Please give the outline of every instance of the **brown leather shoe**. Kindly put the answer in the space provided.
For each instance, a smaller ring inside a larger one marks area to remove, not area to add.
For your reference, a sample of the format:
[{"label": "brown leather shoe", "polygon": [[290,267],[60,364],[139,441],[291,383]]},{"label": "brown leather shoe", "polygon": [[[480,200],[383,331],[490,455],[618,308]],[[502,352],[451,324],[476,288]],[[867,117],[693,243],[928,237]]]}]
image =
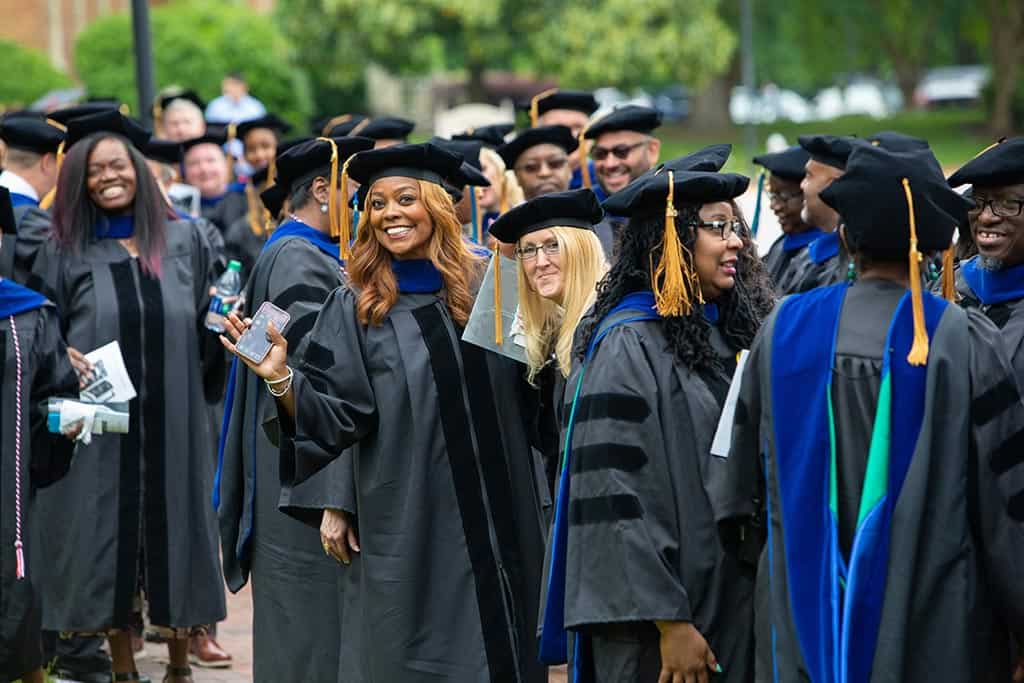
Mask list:
[{"label": "brown leather shoe", "polygon": [[232,657],[220,647],[211,635],[203,634],[190,637],[189,660],[191,664],[204,668],[229,668],[232,664]]}]

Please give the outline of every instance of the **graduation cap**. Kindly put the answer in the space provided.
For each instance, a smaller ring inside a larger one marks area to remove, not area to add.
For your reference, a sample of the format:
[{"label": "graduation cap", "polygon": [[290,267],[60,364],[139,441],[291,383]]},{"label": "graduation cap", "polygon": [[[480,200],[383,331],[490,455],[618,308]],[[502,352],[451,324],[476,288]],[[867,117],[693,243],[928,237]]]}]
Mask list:
[{"label": "graduation cap", "polygon": [[555,125],[530,128],[523,131],[511,141],[504,144],[496,150],[503,160],[508,168],[513,168],[515,163],[522,154],[532,147],[543,144],[550,144],[560,147],[568,154],[578,149],[578,141],[567,126]]},{"label": "graduation cap", "polygon": [[490,233],[499,241],[510,244],[514,244],[525,235],[550,227],[571,227],[589,230],[603,218],[604,213],[593,191],[583,188],[540,196],[515,207],[499,217],[490,227]]},{"label": "graduation cap", "polygon": [[381,178],[398,176],[414,178],[441,185],[450,180],[460,178],[462,161],[461,156],[429,143],[399,145],[360,153],[351,159],[348,169],[348,175],[367,188]]},{"label": "graduation cap", "polygon": [[660,261],[651,273],[651,282],[658,313],[666,317],[689,316],[697,303],[703,303],[699,279],[692,262],[692,256],[680,241],[675,219],[677,214],[676,201],[696,205],[731,200],[745,192],[749,184],[749,178],[740,174],[699,171],[677,171],[663,169],[647,178],[629,203],[621,207],[622,215],[631,216],[655,213],[664,209],[665,215]]},{"label": "graduation cap", "polygon": [[143,154],[147,159],[171,166],[175,166],[180,164],[184,155],[184,151],[180,143],[157,139],[151,139],[146,143],[142,149]]},{"label": "graduation cap", "polygon": [[805,167],[806,163],[810,158],[810,153],[802,147],[794,146],[779,152],[763,154],[753,158],[753,162],[765,168],[774,176],[787,180],[797,182],[801,181],[806,174]]},{"label": "graduation cap", "polygon": [[482,168],[480,160],[480,152],[484,144],[478,140],[459,140],[434,137],[429,140],[430,143],[442,148],[455,154],[462,156],[464,162],[468,164],[478,171]]},{"label": "graduation cap", "polygon": [[983,150],[948,178],[948,184],[952,187],[969,184],[987,187],[993,187],[1016,184],[1024,182],[1024,136],[1008,139],[1003,139]]},{"label": "graduation cap", "polygon": [[6,116],[0,123],[0,137],[10,148],[30,151],[39,154],[55,153],[65,139],[64,127],[59,124],[51,123],[42,116],[28,115]]},{"label": "graduation cap", "polygon": [[288,196],[288,192],[283,186],[274,184],[268,187],[260,193],[260,198],[271,217],[276,219],[280,215]]},{"label": "graduation cap", "polygon": [[248,133],[256,129],[268,129],[273,131],[279,135],[285,134],[291,131],[292,126],[274,114],[270,113],[255,119],[248,120],[238,124],[236,130],[238,138],[243,140]]},{"label": "graduation cap", "polygon": [[221,147],[229,140],[223,128],[216,128],[212,129],[208,127],[207,131],[204,135],[184,141],[180,143],[183,149],[183,154],[187,154],[192,149],[197,146],[205,144],[212,144]]},{"label": "graduation cap", "polygon": [[382,117],[371,119],[363,125],[357,124],[348,134],[355,134],[375,140],[400,140],[405,141],[415,127],[415,122],[406,119],[395,117]]},{"label": "graduation cap", "polygon": [[555,88],[540,92],[531,99],[528,108],[532,128],[537,126],[539,117],[550,111],[562,109],[581,112],[588,116],[592,115],[600,106],[592,94],[584,91],[562,90]]},{"label": "graduation cap", "polygon": [[461,140],[480,141],[483,146],[493,149],[499,147],[505,143],[505,139],[514,129],[514,124],[510,123],[506,124],[495,124],[473,128],[469,128],[463,132],[452,136],[452,140]]},{"label": "graduation cap", "polygon": [[157,96],[152,109],[153,114],[155,118],[160,118],[162,114],[173,101],[178,100],[185,100],[194,104],[200,111],[204,111],[206,107],[204,102],[195,91],[188,89],[179,89],[175,88]]},{"label": "graduation cap", "polygon": [[909,258],[910,283],[914,312],[914,342],[907,360],[912,365],[925,365],[928,355],[928,341],[924,320],[921,290],[920,264],[923,252],[944,250],[943,295],[953,297],[952,237],[955,228],[965,223],[970,203],[949,187],[938,162],[930,150],[892,152],[876,146],[858,145],[850,155],[844,175],[830,184],[820,195],[822,200],[841,215],[847,241],[853,250],[891,259]]},{"label": "graduation cap", "polygon": [[354,128],[368,119],[365,115],[347,113],[327,119],[321,119],[315,122],[313,128],[314,132],[322,136],[329,137],[343,137],[351,133]]},{"label": "graduation cap", "polygon": [[676,158],[663,163],[649,170],[629,183],[626,187],[608,197],[602,205],[608,214],[616,216],[625,216],[626,207],[631,205],[644,186],[648,179],[667,170],[677,171],[694,171],[717,172],[725,165],[731,153],[732,148],[731,144],[725,143],[711,145],[691,154]]},{"label": "graduation cap", "polygon": [[64,149],[68,149],[77,142],[90,135],[104,132],[117,134],[127,139],[132,146],[142,151],[151,138],[151,132],[130,117],[126,116],[116,109],[108,109],[100,112],[72,119],[68,124]]},{"label": "graduation cap", "polygon": [[113,110],[120,110],[119,103],[110,101],[112,102],[89,102],[53,111],[47,116],[52,120],[57,122],[65,126],[73,119],[108,111]]},{"label": "graduation cap", "polygon": [[857,138],[850,136],[820,135],[803,135],[798,138],[800,146],[809,153],[812,159],[821,163],[843,170]]},{"label": "graduation cap", "polygon": [[17,227],[10,192],[8,188],[0,186],[0,233],[13,235],[17,234]]},{"label": "graduation cap", "polygon": [[632,131],[647,134],[659,127],[662,121],[662,114],[658,110],[648,107],[633,105],[627,105],[615,109],[601,118],[587,126],[584,135],[586,139],[594,140],[604,133],[623,130]]},{"label": "graduation cap", "polygon": [[882,131],[863,139],[872,145],[881,147],[889,151],[900,152],[930,149],[927,140],[892,131]]}]

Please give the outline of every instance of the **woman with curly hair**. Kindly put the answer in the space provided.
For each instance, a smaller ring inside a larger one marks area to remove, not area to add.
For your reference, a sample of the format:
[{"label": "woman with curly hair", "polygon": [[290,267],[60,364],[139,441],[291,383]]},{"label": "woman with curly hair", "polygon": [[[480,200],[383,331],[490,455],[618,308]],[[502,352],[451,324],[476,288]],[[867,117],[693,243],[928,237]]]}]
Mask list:
[{"label": "woman with curly hair", "polygon": [[752,571],[724,548],[708,502],[704,476],[712,442],[738,352],[748,347],[772,302],[766,274],[744,238],[747,229],[733,200],[747,188],[748,178],[733,174],[663,170],[648,177],[621,209],[631,220],[622,237],[619,258],[600,284],[594,309],[577,331],[574,369],[567,382],[566,400],[572,402],[566,424],[541,641],[542,658],[549,663],[570,659],[578,681],[752,680]]},{"label": "woman with curly hair", "polygon": [[[452,201],[442,186],[460,177],[461,158],[429,144],[396,146],[357,154],[347,165],[347,174],[360,183],[361,215],[356,242],[348,255],[347,217],[338,215],[349,281],[326,300],[295,367],[288,366],[288,343],[278,330],[270,329],[271,350],[259,365],[243,358],[276,398],[281,437],[281,479],[287,493],[339,457],[350,462],[350,479],[339,487],[341,525],[324,543],[325,550],[345,564],[340,652],[341,680],[434,682],[440,679],[469,683],[545,681],[546,671],[537,660],[535,629],[543,548],[541,508],[535,470],[518,397],[521,365],[461,341],[484,263],[465,244]],[[228,334],[236,338],[246,326],[235,318]]]}]

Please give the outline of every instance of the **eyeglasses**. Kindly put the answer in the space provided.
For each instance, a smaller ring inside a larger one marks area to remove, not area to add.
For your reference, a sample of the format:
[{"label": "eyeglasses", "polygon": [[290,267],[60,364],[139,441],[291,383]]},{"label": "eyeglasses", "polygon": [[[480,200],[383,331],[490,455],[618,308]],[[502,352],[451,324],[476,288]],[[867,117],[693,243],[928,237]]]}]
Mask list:
[{"label": "eyeglasses", "polygon": [[740,234],[742,227],[742,222],[737,219],[725,220],[703,221],[692,224],[696,227],[705,229],[713,233],[717,233],[723,241],[727,240],[734,235]]},{"label": "eyeglasses", "polygon": [[534,175],[541,172],[542,166],[546,165],[551,171],[558,171],[565,167],[568,163],[568,157],[554,157],[544,160],[532,160],[516,167],[516,170],[523,173]]},{"label": "eyeglasses", "polygon": [[777,200],[782,203],[787,203],[793,200],[803,198],[803,191],[797,191],[792,193],[778,192],[768,192],[767,195],[769,201],[775,201]]},{"label": "eyeglasses", "polygon": [[611,148],[596,146],[591,150],[591,156],[594,161],[603,161],[611,154],[620,160],[626,160],[632,151],[645,144],[647,144],[642,141],[629,145],[625,144],[617,145]]},{"label": "eyeglasses", "polygon": [[1024,207],[1024,199],[987,199],[976,196],[972,197],[973,207],[969,212],[973,214],[980,214],[987,205],[991,211],[996,217],[1009,218],[1020,216]]},{"label": "eyeglasses", "polygon": [[517,247],[515,251],[517,258],[521,261],[529,261],[535,259],[539,251],[543,251],[545,255],[550,257],[558,255],[560,250],[560,245],[556,240],[552,240],[540,245],[529,244],[523,247]]}]

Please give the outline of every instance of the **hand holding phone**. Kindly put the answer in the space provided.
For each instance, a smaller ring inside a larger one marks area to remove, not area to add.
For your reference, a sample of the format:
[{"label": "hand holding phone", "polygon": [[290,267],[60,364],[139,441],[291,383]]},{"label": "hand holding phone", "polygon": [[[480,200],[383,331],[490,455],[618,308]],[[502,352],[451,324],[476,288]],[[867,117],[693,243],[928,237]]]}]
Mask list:
[{"label": "hand holding phone", "polygon": [[268,301],[262,304],[253,318],[251,324],[241,336],[235,345],[235,350],[237,354],[257,365],[262,362],[271,348],[272,344],[267,335],[267,327],[271,322],[277,330],[282,333],[290,319],[289,314]]}]

